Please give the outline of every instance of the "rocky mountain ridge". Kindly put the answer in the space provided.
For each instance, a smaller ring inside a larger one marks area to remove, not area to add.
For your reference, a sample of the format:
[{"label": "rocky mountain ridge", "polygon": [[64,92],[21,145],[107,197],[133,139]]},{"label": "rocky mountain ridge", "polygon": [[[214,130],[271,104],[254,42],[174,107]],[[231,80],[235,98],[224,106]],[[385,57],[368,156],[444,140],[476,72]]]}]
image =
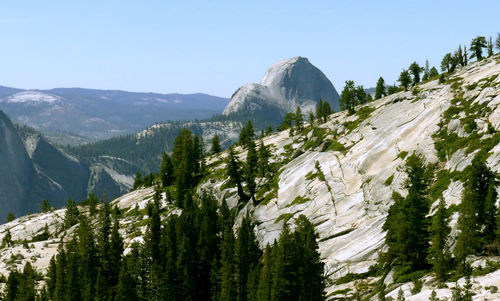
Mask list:
[{"label": "rocky mountain ridge", "polygon": [[[284,223],[294,226],[294,219],[303,213],[313,222],[319,235],[319,245],[328,278],[327,296],[329,300],[352,298],[356,292],[367,297],[381,276],[363,276],[378,259],[380,252],[385,250],[385,233],[382,228],[392,201],[392,191],[407,194],[401,185],[407,177],[402,168],[408,155],[415,152],[421,155],[430,163],[435,163],[441,171],[449,176],[449,183],[435,188],[448,207],[460,203],[464,186],[463,172],[477,154],[487,154],[486,164],[493,172],[500,172],[500,56],[496,56],[471,64],[458,70],[443,83],[436,79],[418,85],[410,91],[397,93],[356,108],[356,113],[352,115],[342,112],[332,114],[325,123],[312,127],[305,125],[305,129],[292,134],[287,130],[264,137],[263,142],[272,149],[272,160],[279,168],[272,180],[270,189],[264,188],[264,179],[258,181],[258,204],[248,203],[239,210],[236,226],[247,211],[256,223],[255,231],[261,246],[274,241],[279,235]],[[60,242],[71,239],[71,229],[64,233],[57,230],[66,209],[62,209],[50,213],[30,215],[0,226],[0,239],[4,238],[8,229],[18,244],[3,249],[0,258],[0,273],[7,274],[9,267],[21,267],[28,259],[43,270]],[[127,194],[113,201],[124,214],[120,223],[127,247],[132,242],[143,242],[145,216],[130,215],[136,206],[143,208],[153,199],[153,188],[145,188]],[[224,171],[227,152],[206,159],[209,174],[197,188],[198,193],[205,191],[211,193],[221,202],[224,198],[232,208],[239,204],[236,189],[230,185]],[[407,300],[427,300],[433,290],[437,293],[437,297],[450,299],[455,282],[438,283],[431,272],[421,277],[422,290],[412,293],[415,283],[394,283],[392,271],[383,280],[387,285],[386,296],[394,299],[401,287]],[[500,270],[488,271],[492,263],[498,262],[498,257],[469,257],[472,267],[486,267],[484,274],[472,277],[474,300],[499,299]],[[21,240],[29,240],[44,229],[46,223],[52,236],[46,241],[29,243],[29,250],[20,245]],[[449,239],[452,246],[457,234],[458,211],[450,217],[452,230]],[[164,194],[163,203],[170,215],[179,210],[166,203]],[[240,159],[245,160],[246,150],[237,148]],[[438,203],[439,196],[432,206],[431,215]],[[462,286],[466,280],[462,278],[457,283]],[[350,280],[343,276],[354,275]]]},{"label": "rocky mountain ridge", "polygon": [[136,132],[156,122],[171,120],[188,120],[208,118],[214,114],[221,112],[228,103],[227,99],[199,93],[191,94],[173,94],[143,93],[108,90],[99,90],[75,88],[59,88],[48,90],[26,90],[4,87],[0,87],[0,109],[5,111],[12,119],[41,131],[54,142],[64,145],[68,143],[77,144]]},{"label": "rocky mountain ridge", "polygon": [[300,106],[303,112],[314,111],[317,103],[320,99],[329,103],[332,109],[336,111],[340,110],[339,101],[339,96],[335,88],[325,75],[317,68],[309,62],[308,58],[300,57],[296,57],[289,59],[281,60],[269,68],[259,83],[253,83],[241,87],[233,94],[229,103],[224,110],[223,115],[240,114],[244,114],[255,117],[264,115],[269,117],[265,119],[275,122],[280,119],[288,112],[294,112],[296,108]]},{"label": "rocky mountain ridge", "polygon": [[0,169],[5,176],[0,183],[0,211],[5,213],[0,217],[0,221],[4,221],[7,213],[11,212],[17,215],[21,215],[38,210],[42,201],[47,198],[53,206],[62,207],[70,197],[79,201],[87,197],[88,193],[93,192],[101,196],[106,194],[111,198],[127,192],[133,182],[133,176],[136,170],[129,163],[123,162],[116,158],[104,157],[97,157],[89,162],[82,162],[49,142],[39,133],[29,128],[20,126],[16,127],[4,113],[0,110]]}]

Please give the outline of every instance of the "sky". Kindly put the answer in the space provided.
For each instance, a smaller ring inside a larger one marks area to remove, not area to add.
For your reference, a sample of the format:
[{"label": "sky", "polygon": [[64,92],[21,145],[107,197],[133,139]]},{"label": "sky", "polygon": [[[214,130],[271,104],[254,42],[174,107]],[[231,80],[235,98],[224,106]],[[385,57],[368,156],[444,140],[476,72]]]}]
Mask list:
[{"label": "sky", "polygon": [[346,80],[352,80],[367,87],[374,87],[379,76],[384,77],[389,84],[393,83],[401,71],[415,61],[423,65],[426,59],[438,68],[444,53],[454,51],[460,43],[470,45],[470,40],[478,35],[495,37],[500,30],[500,1],[444,1],[440,0],[426,1],[291,1],[137,1],[119,0],[55,1],[1,0],[0,5],[0,85],[20,88],[47,89],[58,87],[76,87],[164,93],[205,93],[229,98],[236,89],[245,84],[259,81],[268,67],[279,60],[297,56],[305,56],[328,77],[340,93]]}]

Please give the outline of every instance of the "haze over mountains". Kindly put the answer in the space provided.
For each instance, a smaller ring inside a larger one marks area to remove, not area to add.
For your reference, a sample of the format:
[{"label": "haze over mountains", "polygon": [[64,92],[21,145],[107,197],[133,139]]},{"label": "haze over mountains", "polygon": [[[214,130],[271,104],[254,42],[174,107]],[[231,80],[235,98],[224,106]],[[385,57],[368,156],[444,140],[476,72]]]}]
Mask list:
[{"label": "haze over mountains", "polygon": [[[69,196],[79,202],[91,192],[110,200],[131,189],[136,171],[145,174],[157,171],[163,153],[172,151],[173,142],[179,130],[186,127],[204,139],[207,150],[212,136],[219,135],[223,147],[235,142],[244,123],[250,119],[256,122],[257,129],[280,124],[284,115],[300,106],[304,112],[313,109],[319,100],[328,101],[333,108],[339,109],[338,94],[332,84],[320,70],[311,64],[307,58],[295,57],[277,63],[268,69],[260,84],[246,85],[235,92],[229,103],[227,99],[201,94],[162,94],[68,88],[61,88],[49,90],[26,90],[4,87],[0,87],[0,110],[4,110],[8,115],[2,114],[2,136],[6,149],[12,150],[0,158],[0,166],[6,170],[12,170],[16,176],[0,184],[0,209],[20,215],[37,210],[43,199],[47,199],[56,207],[61,207]],[[204,121],[196,121],[220,112],[225,113]],[[13,125],[9,117],[18,122],[34,128]],[[55,144],[63,145],[70,144],[81,145],[63,149]],[[89,140],[106,138],[113,136],[120,136],[85,144]],[[12,162],[20,162],[15,166],[11,166]],[[0,221],[4,221],[5,215],[0,217]]]},{"label": "haze over mountains", "polygon": [[75,88],[59,88],[48,90],[24,90],[0,86],[0,109],[4,111],[14,120],[44,132],[52,140],[61,144],[77,144],[137,132],[156,122],[171,120],[183,120],[204,119],[221,112],[228,103],[228,99],[200,93],[192,94],[176,94],[143,93],[109,90],[99,90]]}]

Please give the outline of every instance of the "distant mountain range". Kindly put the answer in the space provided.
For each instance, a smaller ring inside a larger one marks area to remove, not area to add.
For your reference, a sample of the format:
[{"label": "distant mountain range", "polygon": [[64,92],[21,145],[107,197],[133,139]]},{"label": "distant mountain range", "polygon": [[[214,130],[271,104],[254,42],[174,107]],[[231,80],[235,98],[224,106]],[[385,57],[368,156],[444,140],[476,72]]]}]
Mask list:
[{"label": "distant mountain range", "polygon": [[73,88],[59,88],[48,90],[26,90],[0,86],[0,108],[15,121],[32,127],[45,133],[49,139],[60,144],[78,144],[84,142],[98,140],[120,135],[134,133],[139,131],[156,122],[171,120],[190,120],[207,118],[217,113],[221,113],[229,101],[228,99],[200,93],[194,94],[171,94],[143,93],[120,91]]},{"label": "distant mountain range", "polygon": [[[255,121],[256,130],[281,123],[283,116],[300,106],[304,113],[315,108],[318,100],[329,102],[333,109],[339,109],[338,94],[329,79],[305,58],[298,57],[281,61],[269,68],[260,84],[247,85],[239,89],[230,100],[203,94],[170,94],[140,93],[81,89],[24,90],[0,86],[0,173],[14,175],[0,178],[0,212],[13,212],[18,215],[38,210],[43,199],[47,199],[56,207],[61,207],[69,196],[79,202],[92,192],[109,200],[127,191],[132,186],[136,172],[146,173],[157,172],[163,152],[170,152],[179,129],[187,128],[204,139],[206,149],[210,148],[210,139],[217,134],[224,148],[236,141],[243,125],[249,119]],[[19,122],[17,126],[12,123],[10,118]],[[71,148],[56,145],[72,144]],[[6,217],[0,215],[0,222]]]}]

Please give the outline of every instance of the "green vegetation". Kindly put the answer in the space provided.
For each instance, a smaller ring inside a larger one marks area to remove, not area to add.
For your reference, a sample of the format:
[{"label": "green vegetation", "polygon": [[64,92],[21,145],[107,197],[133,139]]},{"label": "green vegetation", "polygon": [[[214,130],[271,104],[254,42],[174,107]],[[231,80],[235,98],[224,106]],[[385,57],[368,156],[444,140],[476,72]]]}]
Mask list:
[{"label": "green vegetation", "polygon": [[392,175],[388,177],[384,183],[384,185],[389,186],[392,184],[394,178],[394,174],[392,174]]},{"label": "green vegetation", "polygon": [[306,197],[300,196],[300,195],[296,197],[288,206],[289,207],[295,205],[303,204],[307,202],[311,201],[311,199]]}]

